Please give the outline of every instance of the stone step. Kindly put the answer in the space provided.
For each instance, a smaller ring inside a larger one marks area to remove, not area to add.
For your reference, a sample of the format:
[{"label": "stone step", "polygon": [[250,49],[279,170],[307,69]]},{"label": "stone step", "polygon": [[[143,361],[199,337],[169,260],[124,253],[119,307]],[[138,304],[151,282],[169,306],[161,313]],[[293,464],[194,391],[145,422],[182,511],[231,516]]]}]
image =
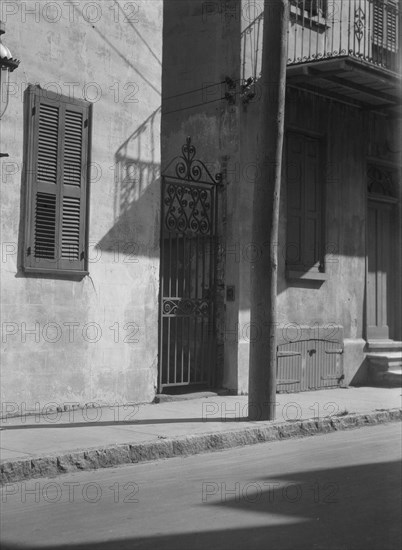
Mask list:
[{"label": "stone step", "polygon": [[375,352],[385,351],[386,352],[398,352],[402,353],[402,342],[398,341],[390,340],[372,340],[367,342],[367,349],[368,353]]},{"label": "stone step", "polygon": [[370,366],[376,367],[381,370],[388,370],[395,367],[402,367],[402,354],[399,352],[391,352],[387,353],[369,353],[366,357],[368,361]]},{"label": "stone step", "polygon": [[366,356],[368,362],[368,366],[370,381],[376,385],[391,387],[402,387],[402,342],[398,342],[389,340],[383,340],[381,341],[374,341],[368,342],[368,346],[369,350]]},{"label": "stone step", "polygon": [[402,387],[402,371],[397,372],[391,371],[379,371],[381,372],[372,373],[371,378],[371,382],[377,385],[384,387]]}]

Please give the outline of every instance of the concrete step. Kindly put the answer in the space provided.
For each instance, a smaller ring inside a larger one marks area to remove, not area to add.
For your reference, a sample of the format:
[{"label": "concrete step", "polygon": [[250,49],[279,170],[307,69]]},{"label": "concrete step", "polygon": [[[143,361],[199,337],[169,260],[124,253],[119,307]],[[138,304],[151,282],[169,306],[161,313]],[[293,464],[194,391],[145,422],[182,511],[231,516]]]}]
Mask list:
[{"label": "concrete step", "polygon": [[366,356],[368,361],[370,365],[375,366],[382,370],[387,370],[394,367],[398,367],[402,366],[402,354],[399,352],[391,352],[387,353],[383,352],[379,353],[370,353]]},{"label": "concrete step", "polygon": [[392,364],[383,363],[379,365],[378,363],[373,363],[369,362],[368,369],[369,367],[369,378],[371,382],[376,385],[384,386],[389,387],[402,387],[402,361],[397,364]]},{"label": "concrete step", "polygon": [[372,374],[371,378],[371,382],[382,387],[402,387],[402,371],[397,372],[391,371],[383,371]]},{"label": "concrete step", "polygon": [[385,351],[386,352],[398,352],[402,353],[402,342],[398,341],[390,340],[372,340],[367,342],[367,349],[368,353]]},{"label": "concrete step", "polygon": [[369,351],[366,357],[368,362],[368,366],[370,381],[376,385],[391,387],[402,387],[402,343],[393,341],[375,341],[368,343]]}]

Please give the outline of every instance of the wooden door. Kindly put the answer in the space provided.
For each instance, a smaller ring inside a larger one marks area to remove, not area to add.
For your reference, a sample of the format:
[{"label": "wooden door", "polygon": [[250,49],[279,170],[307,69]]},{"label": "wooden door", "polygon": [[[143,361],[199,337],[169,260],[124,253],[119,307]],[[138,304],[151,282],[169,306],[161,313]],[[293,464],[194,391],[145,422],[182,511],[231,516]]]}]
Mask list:
[{"label": "wooden door", "polygon": [[392,203],[369,199],[368,212],[368,257],[367,280],[367,339],[389,339],[390,319],[392,315],[390,297],[392,269]]}]

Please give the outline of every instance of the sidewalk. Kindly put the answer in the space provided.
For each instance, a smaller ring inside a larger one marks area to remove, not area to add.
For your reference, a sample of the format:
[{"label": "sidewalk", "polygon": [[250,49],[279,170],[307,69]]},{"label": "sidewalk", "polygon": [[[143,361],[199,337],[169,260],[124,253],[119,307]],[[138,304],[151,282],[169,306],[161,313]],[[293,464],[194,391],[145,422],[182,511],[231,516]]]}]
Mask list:
[{"label": "sidewalk", "polygon": [[402,419],[401,398],[401,388],[385,388],[361,387],[277,395],[277,413],[275,422],[260,421],[251,423],[247,419],[247,396],[215,396],[152,404],[80,409],[19,417],[6,418],[1,421],[0,444],[0,483],[53,475],[76,470],[89,469],[228,448],[241,445],[316,434],[325,432]]}]

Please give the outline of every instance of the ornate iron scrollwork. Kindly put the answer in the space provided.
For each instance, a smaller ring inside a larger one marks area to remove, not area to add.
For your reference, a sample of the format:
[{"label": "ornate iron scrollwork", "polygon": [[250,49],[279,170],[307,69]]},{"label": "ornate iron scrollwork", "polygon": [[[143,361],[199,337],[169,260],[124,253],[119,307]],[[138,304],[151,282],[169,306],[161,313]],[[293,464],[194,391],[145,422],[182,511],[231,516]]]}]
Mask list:
[{"label": "ornate iron scrollwork", "polygon": [[363,37],[364,32],[365,28],[365,20],[366,18],[365,13],[360,7],[355,10],[354,20],[355,18],[354,25],[355,35],[358,41],[360,42]]},{"label": "ornate iron scrollwork", "polygon": [[166,298],[163,302],[163,315],[180,316],[189,316],[193,315],[198,316],[207,316],[209,312],[209,304],[208,300],[201,300],[187,299],[179,298],[181,299]]},{"label": "ornate iron scrollwork", "polygon": [[185,233],[189,231],[197,234],[208,235],[211,229],[211,220],[212,216],[211,209],[211,190],[183,185],[167,184],[166,188],[164,201],[166,209],[165,220],[166,228],[170,231],[176,231],[180,233]]},{"label": "ornate iron scrollwork", "polygon": [[162,174],[169,177],[168,170],[173,163],[177,160],[174,170],[174,177],[189,182],[216,184],[220,184],[222,180],[222,173],[217,173],[214,178],[204,163],[200,160],[195,158],[196,156],[196,148],[191,142],[191,138],[187,136],[186,143],[182,147],[182,155],[173,159],[166,168]]},{"label": "ornate iron scrollwork", "polygon": [[191,233],[206,236],[212,234],[212,225],[215,214],[213,210],[213,199],[214,189],[220,185],[222,180],[222,174],[218,173],[213,177],[205,164],[200,160],[196,158],[196,149],[191,142],[191,138],[187,137],[186,142],[182,147],[182,155],[173,159],[163,173],[166,178],[165,183],[163,200],[164,204],[164,226],[168,231],[184,234]]},{"label": "ornate iron scrollwork", "polygon": [[368,189],[369,193],[373,193],[380,194],[385,196],[392,197],[395,195],[394,188],[394,170],[382,166],[370,164],[368,167]]}]

